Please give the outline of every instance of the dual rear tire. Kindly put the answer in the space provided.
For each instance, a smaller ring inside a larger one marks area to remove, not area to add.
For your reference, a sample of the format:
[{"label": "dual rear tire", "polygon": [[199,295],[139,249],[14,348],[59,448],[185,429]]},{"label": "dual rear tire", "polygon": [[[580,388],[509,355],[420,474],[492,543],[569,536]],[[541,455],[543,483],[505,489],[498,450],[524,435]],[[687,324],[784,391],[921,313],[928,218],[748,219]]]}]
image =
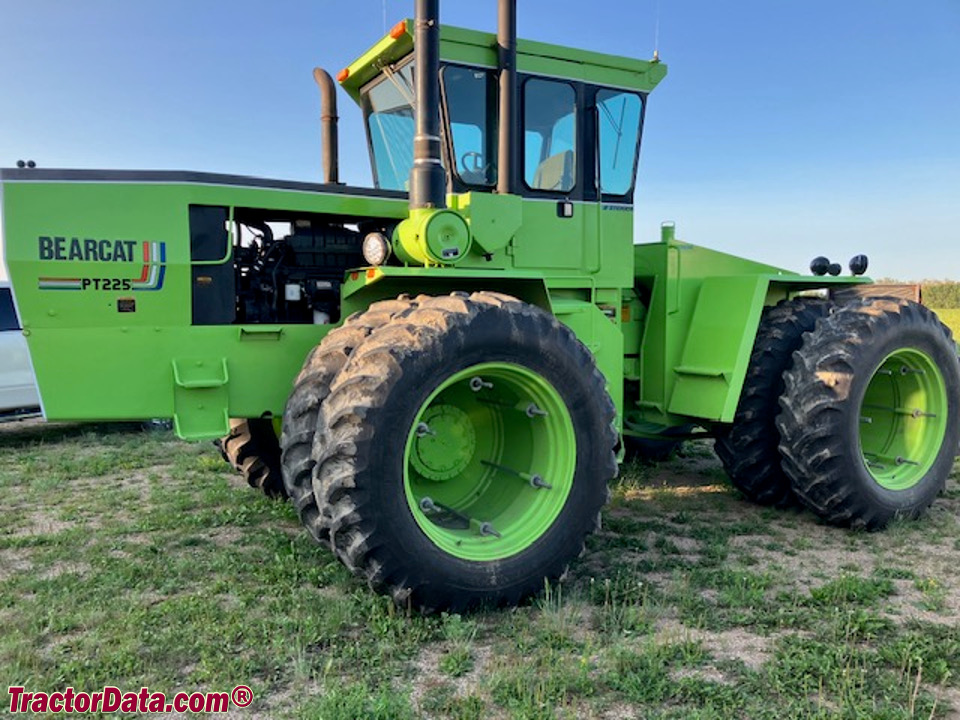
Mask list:
[{"label": "dual rear tire", "polygon": [[960,442],[960,368],[951,334],[929,309],[909,301],[891,298],[870,298],[836,308],[822,300],[798,298],[765,311],[735,420],[717,439],[716,450],[734,484],[749,500],[782,507],[800,501],[830,524],[869,529],[880,529],[896,518],[914,518],[922,514],[944,487]]},{"label": "dual rear tire", "polygon": [[892,298],[874,298],[843,307],[818,324],[815,331],[807,335],[790,368],[784,375],[785,388],[777,421],[784,472],[791,478],[794,492],[807,506],[831,524],[878,530],[896,518],[914,519],[923,513],[942,491],[960,445],[960,368],[951,333],[930,310],[914,302]]}]

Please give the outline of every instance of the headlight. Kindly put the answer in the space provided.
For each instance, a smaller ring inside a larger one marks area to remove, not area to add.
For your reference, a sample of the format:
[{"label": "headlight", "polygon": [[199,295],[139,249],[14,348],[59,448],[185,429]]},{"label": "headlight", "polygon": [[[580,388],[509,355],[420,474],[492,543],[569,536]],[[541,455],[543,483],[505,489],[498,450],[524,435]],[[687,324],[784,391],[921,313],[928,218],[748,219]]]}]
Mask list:
[{"label": "headlight", "polygon": [[364,239],[362,246],[362,253],[365,260],[370,266],[379,266],[385,263],[389,259],[391,252],[391,244],[388,238],[382,232],[370,232]]}]

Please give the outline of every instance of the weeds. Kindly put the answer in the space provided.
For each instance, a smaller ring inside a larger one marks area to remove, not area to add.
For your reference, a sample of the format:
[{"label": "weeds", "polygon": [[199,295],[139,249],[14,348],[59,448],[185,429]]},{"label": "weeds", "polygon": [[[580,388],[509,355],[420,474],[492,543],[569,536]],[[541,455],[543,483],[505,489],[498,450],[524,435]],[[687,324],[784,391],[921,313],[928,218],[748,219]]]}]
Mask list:
[{"label": "weeds", "polygon": [[774,512],[747,504],[721,481],[707,442],[688,443],[674,463],[626,467],[600,531],[563,584],[548,584],[539,596],[520,608],[471,615],[411,616],[357,582],[326,550],[308,539],[288,504],[269,501],[244,486],[208,444],[182,444],[166,433],[144,434],[132,426],[23,426],[0,429],[0,622],[14,631],[0,633],[0,681],[43,689],[147,686],[166,691],[224,690],[242,682],[254,690],[253,712],[277,718],[576,718],[633,716],[655,718],[926,718],[947,716],[960,683],[960,593],[953,569],[960,559],[955,517],[960,511],[957,471],[929,519],[896,525],[889,533],[859,534],[825,528],[804,512]]}]

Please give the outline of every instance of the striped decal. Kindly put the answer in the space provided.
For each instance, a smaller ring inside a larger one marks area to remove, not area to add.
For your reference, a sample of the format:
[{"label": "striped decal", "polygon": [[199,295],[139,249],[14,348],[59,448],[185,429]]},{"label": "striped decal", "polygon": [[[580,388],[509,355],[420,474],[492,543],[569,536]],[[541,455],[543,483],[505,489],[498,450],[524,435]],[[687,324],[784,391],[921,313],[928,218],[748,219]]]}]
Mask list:
[{"label": "striped decal", "polygon": [[41,277],[39,280],[39,289],[56,290],[80,290],[82,281],[80,278],[59,278]]},{"label": "striped decal", "polygon": [[143,242],[144,264],[140,277],[132,282],[132,290],[137,291],[157,291],[162,288],[165,274],[165,250],[166,244],[162,242]]}]

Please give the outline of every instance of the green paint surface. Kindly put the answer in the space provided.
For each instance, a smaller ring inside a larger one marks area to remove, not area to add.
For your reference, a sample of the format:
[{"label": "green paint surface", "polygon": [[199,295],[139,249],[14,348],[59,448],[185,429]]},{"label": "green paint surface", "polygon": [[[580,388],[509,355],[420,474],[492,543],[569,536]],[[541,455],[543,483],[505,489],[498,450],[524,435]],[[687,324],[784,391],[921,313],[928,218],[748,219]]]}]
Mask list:
[{"label": "green paint surface", "polygon": [[404,488],[410,511],[427,537],[441,550],[463,560],[492,561],[517,555],[539,539],[560,515],[572,487],[577,451],[570,411],[553,385],[535,372],[511,363],[482,363],[459,372],[442,382],[423,404],[409,430],[405,453]]},{"label": "green paint surface", "polygon": [[886,357],[874,373],[866,389],[860,408],[859,441],[864,464],[876,483],[889,490],[906,490],[920,482],[936,461],[946,433],[949,400],[943,376],[935,362],[925,353],[913,348],[903,348]]}]

